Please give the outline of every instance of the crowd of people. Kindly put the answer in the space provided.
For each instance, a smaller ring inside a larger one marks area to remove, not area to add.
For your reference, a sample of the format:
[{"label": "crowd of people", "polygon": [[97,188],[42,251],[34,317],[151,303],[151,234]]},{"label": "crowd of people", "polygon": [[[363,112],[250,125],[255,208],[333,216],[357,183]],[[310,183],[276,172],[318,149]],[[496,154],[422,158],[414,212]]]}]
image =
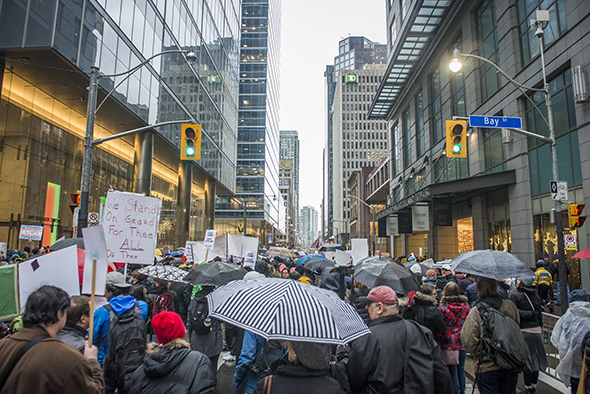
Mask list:
[{"label": "crowd of people", "polygon": [[[363,336],[344,346],[294,341],[267,341],[258,334],[212,319],[208,312],[207,295],[216,290],[214,286],[198,286],[148,276],[132,269],[128,277],[117,271],[107,273],[104,301],[97,301],[92,317],[88,296],[70,296],[55,286],[43,286],[29,296],[23,315],[11,322],[0,322],[0,393],[73,392],[96,393],[162,393],[167,392],[216,393],[219,357],[235,363],[234,384],[236,394],[301,393],[466,393],[465,361],[469,353],[474,358],[475,383],[481,393],[515,393],[519,374],[523,373],[524,393],[535,393],[540,373],[548,367],[543,339],[543,310],[549,307],[554,274],[542,259],[533,275],[512,280],[497,280],[454,272],[447,263],[439,269],[429,269],[424,275],[413,270],[419,289],[408,294],[397,294],[388,285],[369,288],[354,280],[348,269],[310,270],[290,259],[259,257],[253,270],[249,268],[244,280],[271,277],[297,281],[333,291],[346,301],[350,301],[369,327],[371,334]],[[575,394],[580,382],[588,378],[582,375],[583,356],[590,342],[590,298],[582,289],[571,291],[569,308],[556,324],[551,339],[560,356],[559,375]],[[483,347],[487,333],[482,331],[491,309],[514,322],[521,333],[526,354],[520,367],[507,368]],[[159,257],[157,263],[189,267],[184,259]]]}]

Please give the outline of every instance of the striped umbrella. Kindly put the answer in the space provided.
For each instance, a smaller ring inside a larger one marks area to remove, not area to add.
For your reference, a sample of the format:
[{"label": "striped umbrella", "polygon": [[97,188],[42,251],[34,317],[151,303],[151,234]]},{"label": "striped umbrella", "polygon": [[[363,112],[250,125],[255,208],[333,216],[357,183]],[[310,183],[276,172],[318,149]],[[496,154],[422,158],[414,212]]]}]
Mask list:
[{"label": "striped umbrella", "polygon": [[343,301],[333,292],[288,279],[270,278],[262,278],[254,280],[231,282],[208,295],[210,316],[250,331],[268,339],[303,341],[321,343],[344,344],[371,332],[353,307]]},{"label": "striped umbrella", "polygon": [[184,270],[175,266],[165,265],[167,266],[159,265],[151,265],[140,269],[139,272],[152,277],[157,278],[164,279],[169,281],[182,282],[187,282],[183,279],[188,273]]}]

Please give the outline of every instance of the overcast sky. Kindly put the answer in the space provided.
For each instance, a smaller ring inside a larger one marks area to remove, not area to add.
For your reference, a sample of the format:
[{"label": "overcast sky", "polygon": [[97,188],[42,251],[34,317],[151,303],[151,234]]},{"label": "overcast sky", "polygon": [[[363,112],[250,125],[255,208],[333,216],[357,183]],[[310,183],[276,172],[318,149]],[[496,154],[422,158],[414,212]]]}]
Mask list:
[{"label": "overcast sky", "polygon": [[322,158],[326,129],[325,125],[324,100],[325,94],[323,74],[327,65],[332,65],[338,52],[338,42],[348,36],[364,36],[374,42],[386,44],[386,29],[385,0],[282,0],[282,17],[280,130],[298,130],[300,142],[300,208],[307,205],[315,206],[321,222],[320,206],[322,202]]}]

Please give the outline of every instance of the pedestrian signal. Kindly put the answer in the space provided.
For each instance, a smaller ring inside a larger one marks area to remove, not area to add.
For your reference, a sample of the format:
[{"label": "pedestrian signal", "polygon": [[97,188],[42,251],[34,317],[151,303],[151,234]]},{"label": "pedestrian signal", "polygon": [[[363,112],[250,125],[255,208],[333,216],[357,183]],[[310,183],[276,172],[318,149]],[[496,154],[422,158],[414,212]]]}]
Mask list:
[{"label": "pedestrian signal", "polygon": [[70,203],[70,208],[73,213],[78,206],[79,208],[80,200],[80,193],[74,193],[70,195],[72,203],[71,205]]},{"label": "pedestrian signal", "polygon": [[467,128],[466,121],[458,120],[446,120],[446,155],[450,158],[467,158],[467,139],[466,132]]},{"label": "pedestrian signal", "polygon": [[580,227],[585,223],[586,217],[580,217],[584,209],[585,204],[569,204],[568,207],[569,229]]},{"label": "pedestrian signal", "polygon": [[200,124],[182,124],[181,135],[180,160],[200,160],[201,152],[201,137],[202,129]]}]

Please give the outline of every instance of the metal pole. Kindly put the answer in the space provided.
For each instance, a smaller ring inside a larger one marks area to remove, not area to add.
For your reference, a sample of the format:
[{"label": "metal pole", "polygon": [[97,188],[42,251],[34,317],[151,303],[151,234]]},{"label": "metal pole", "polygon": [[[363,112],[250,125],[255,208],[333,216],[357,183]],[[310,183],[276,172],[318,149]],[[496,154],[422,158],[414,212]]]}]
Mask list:
[{"label": "metal pole", "polygon": [[376,254],[376,238],[375,219],[375,208],[373,207],[371,207],[373,212],[373,221],[372,225],[373,237],[373,256],[377,255]]},{"label": "metal pole", "polygon": [[82,229],[87,227],[88,216],[89,194],[90,182],[92,167],[93,133],[94,129],[96,104],[97,98],[98,86],[99,68],[92,65],[90,75],[90,82],[89,86],[86,131],[84,146],[84,153],[82,166],[82,170],[80,194],[80,202],[78,218],[78,222],[77,237],[82,237]]},{"label": "metal pole", "polygon": [[244,218],[243,220],[244,224],[243,235],[246,236],[247,234],[247,207],[245,199],[242,199],[244,208]]}]

